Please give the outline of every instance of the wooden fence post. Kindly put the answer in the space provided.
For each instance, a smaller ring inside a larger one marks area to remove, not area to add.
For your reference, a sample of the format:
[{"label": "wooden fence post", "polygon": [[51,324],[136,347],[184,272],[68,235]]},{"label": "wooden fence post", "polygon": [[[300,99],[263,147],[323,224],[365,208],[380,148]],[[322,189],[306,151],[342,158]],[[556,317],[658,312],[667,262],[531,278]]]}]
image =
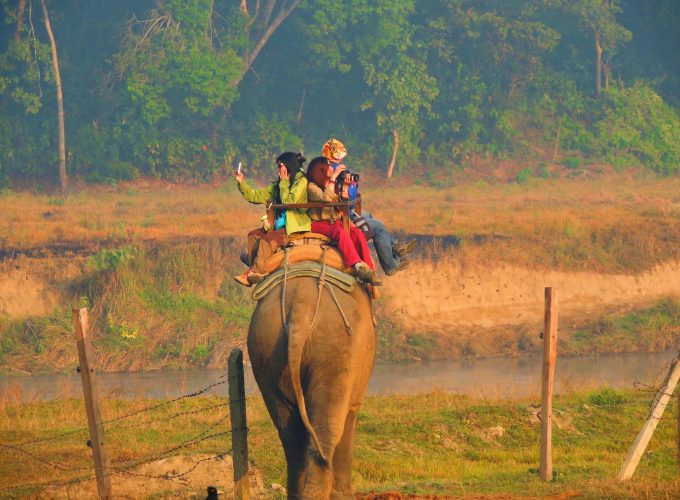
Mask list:
[{"label": "wooden fence post", "polygon": [[99,396],[97,389],[96,373],[91,364],[94,360],[94,355],[89,334],[89,326],[87,308],[72,310],[77,341],[77,345],[83,388],[84,399],[87,413],[90,441],[93,454],[98,493],[101,499],[110,499],[112,494],[110,464],[104,441],[104,434]]},{"label": "wooden fence post", "polygon": [[628,456],[621,469],[618,475],[618,480],[625,480],[630,478],[633,474],[646,448],[661,417],[680,378],[680,363],[678,358],[674,358],[664,383],[656,394],[649,417],[636,439],[629,452]]},{"label": "wooden fence post", "polygon": [[228,362],[228,373],[231,423],[232,435],[232,448],[234,479],[234,499],[239,500],[250,500],[248,473],[248,457],[245,389],[243,363],[243,352],[239,349],[235,349],[231,352]]},{"label": "wooden fence post", "polygon": [[539,478],[544,481],[551,481],[553,477],[552,456],[552,406],[557,337],[557,324],[558,314],[557,291],[550,287],[545,287],[545,296],[544,333],[543,332],[544,345],[542,375],[541,435],[540,442],[540,461]]}]

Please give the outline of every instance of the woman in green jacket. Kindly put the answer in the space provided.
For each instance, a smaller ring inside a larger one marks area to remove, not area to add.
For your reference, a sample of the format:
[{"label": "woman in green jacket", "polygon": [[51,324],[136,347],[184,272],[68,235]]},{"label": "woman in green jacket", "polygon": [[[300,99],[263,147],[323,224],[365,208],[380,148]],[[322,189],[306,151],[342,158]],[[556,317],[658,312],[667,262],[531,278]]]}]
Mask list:
[{"label": "woman in green jacket", "polygon": [[[306,209],[290,209],[288,210],[276,210],[274,227],[267,231],[263,229],[257,229],[248,233],[248,263],[250,267],[243,274],[234,277],[239,283],[249,286],[262,280],[266,274],[266,260],[276,249],[286,243],[289,235],[294,233],[311,231],[311,221]],[[287,152],[280,155],[276,160],[279,179],[273,182],[266,188],[254,189],[247,184],[242,172],[233,172],[238,185],[239,190],[248,202],[256,204],[263,204],[271,201],[276,204],[284,204],[307,203],[307,193],[308,183],[303,170],[305,159],[301,153]]]}]

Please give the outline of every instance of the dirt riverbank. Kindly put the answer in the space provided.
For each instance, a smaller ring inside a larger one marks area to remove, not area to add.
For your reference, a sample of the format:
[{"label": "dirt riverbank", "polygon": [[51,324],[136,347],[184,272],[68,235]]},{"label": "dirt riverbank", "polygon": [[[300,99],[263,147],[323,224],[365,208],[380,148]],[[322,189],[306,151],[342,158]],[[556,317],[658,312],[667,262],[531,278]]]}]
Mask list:
[{"label": "dirt riverbank", "polygon": [[[543,328],[544,287],[551,286],[559,291],[560,341],[564,352],[612,352],[665,349],[676,345],[680,339],[680,324],[663,325],[657,339],[646,343],[630,341],[624,344],[617,341],[578,345],[572,342],[573,336],[598,327],[604,317],[621,316],[651,306],[666,297],[676,301],[680,294],[680,262],[666,262],[638,275],[532,269],[503,262],[483,263],[458,259],[456,247],[451,246],[437,258],[421,254],[405,271],[386,279],[376,310],[382,347],[379,354],[380,359],[410,360],[509,355],[540,352],[539,335]],[[168,316],[177,317],[177,309],[187,308],[186,301],[169,303],[167,311],[158,310],[157,299],[126,305],[120,295],[92,296],[88,300],[95,304],[93,320],[95,338],[108,370],[130,370],[185,367],[193,365],[219,367],[229,347],[243,344],[247,330],[247,319],[254,305],[246,290],[233,286],[230,270],[224,267],[223,260],[232,258],[227,252],[209,262],[199,297],[207,309],[218,314],[206,319],[199,315],[168,321]],[[69,347],[68,312],[94,286],[86,279],[94,279],[86,256],[74,255],[44,258],[21,257],[3,261],[0,267],[0,315],[6,327],[2,335],[8,345],[9,325],[24,330],[22,341],[36,343],[28,349],[12,352],[5,346],[0,363],[5,367],[30,372],[58,371],[75,362],[75,351]],[[128,278],[114,275],[96,278],[117,283],[126,298],[133,288],[122,283]],[[185,356],[177,346],[173,355],[167,347],[168,338],[179,335],[178,330],[183,334],[174,342],[187,344]],[[63,316],[58,329],[50,328],[55,314]],[[238,320],[230,320],[232,308],[239,308]],[[223,321],[230,333],[225,337],[218,321]],[[179,295],[192,285],[179,284]],[[184,252],[192,255],[196,250],[190,245]],[[136,265],[150,265],[153,257]],[[142,290],[139,294],[146,297],[150,292]]]}]

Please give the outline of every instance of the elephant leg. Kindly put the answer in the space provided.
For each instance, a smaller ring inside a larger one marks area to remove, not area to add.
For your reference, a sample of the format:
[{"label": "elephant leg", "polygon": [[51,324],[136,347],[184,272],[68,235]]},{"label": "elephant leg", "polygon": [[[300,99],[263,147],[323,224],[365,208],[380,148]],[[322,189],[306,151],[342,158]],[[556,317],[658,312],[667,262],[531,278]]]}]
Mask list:
[{"label": "elephant leg", "polygon": [[302,492],[304,487],[305,467],[306,466],[305,459],[309,438],[307,432],[299,418],[300,417],[290,418],[287,426],[282,430],[278,432],[283,446],[287,464],[287,488],[288,498],[295,499],[301,498]]},{"label": "elephant leg", "polygon": [[351,475],[354,445],[354,440],[357,423],[358,408],[349,411],[345,423],[344,431],[342,437],[335,450],[333,458],[333,489],[331,499],[345,499],[354,498],[352,487]]},{"label": "elephant leg", "polygon": [[283,447],[287,465],[287,487],[288,497],[294,499],[301,498],[304,483],[305,461],[309,440],[309,436],[301,420],[296,408],[292,407],[280,394],[262,394],[269,413],[276,428]]},{"label": "elephant leg", "polygon": [[[342,438],[345,428],[345,422],[348,408],[347,397],[343,397],[331,404],[326,403],[322,410],[316,411],[312,408],[309,416],[310,422],[316,433],[323,453],[329,463],[323,463],[319,458],[312,443],[309,443],[307,457],[303,499],[325,499],[330,498],[333,487],[333,480],[334,458],[337,447]],[[340,384],[333,388],[326,387],[329,394],[347,394],[345,384]]]}]

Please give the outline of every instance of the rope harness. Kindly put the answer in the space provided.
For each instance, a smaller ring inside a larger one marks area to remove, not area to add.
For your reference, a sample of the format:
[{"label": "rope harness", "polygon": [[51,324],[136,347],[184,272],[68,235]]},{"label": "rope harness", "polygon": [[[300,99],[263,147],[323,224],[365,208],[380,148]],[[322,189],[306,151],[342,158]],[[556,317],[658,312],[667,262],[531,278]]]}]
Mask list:
[{"label": "rope harness", "polygon": [[313,318],[311,324],[312,330],[315,326],[318,314],[321,297],[322,289],[325,285],[335,303],[341,315],[348,335],[352,335],[352,329],[348,319],[341,306],[332,286],[326,282],[325,278],[326,264],[326,254],[328,247],[324,245],[322,248],[322,265],[319,277],[318,292],[317,301]]},{"label": "rope harness", "polygon": [[352,328],[348,318],[344,311],[334,290],[335,286],[346,292],[351,292],[356,282],[355,278],[338,270],[326,265],[326,256],[327,246],[322,245],[323,252],[321,264],[314,262],[307,262],[290,266],[288,257],[289,247],[285,248],[284,262],[282,268],[276,271],[255,287],[252,294],[253,299],[258,301],[282,281],[280,301],[282,322],[285,334],[289,333],[288,319],[286,313],[285,304],[287,281],[296,277],[318,277],[318,294],[314,314],[311,325],[314,329],[318,316],[322,291],[325,286],[340,313],[347,333],[352,335]]},{"label": "rope harness", "polygon": [[281,298],[281,304],[282,324],[284,329],[284,333],[288,335],[288,325],[286,317],[285,304],[285,296],[287,280],[288,268],[289,247],[285,247],[284,264],[284,273],[282,289]]}]

